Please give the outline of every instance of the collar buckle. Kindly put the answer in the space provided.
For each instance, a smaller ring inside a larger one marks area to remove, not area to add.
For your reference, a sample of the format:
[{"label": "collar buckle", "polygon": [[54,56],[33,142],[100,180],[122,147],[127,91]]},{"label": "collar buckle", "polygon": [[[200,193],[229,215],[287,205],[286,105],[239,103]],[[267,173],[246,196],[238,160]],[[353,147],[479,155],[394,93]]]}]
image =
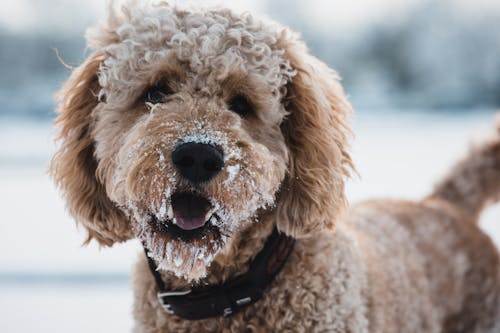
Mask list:
[{"label": "collar buckle", "polygon": [[162,298],[166,297],[177,296],[182,296],[190,294],[192,290],[190,289],[183,291],[162,291],[157,293],[158,297]]},{"label": "collar buckle", "polygon": [[159,292],[157,293],[157,297],[159,301],[160,304],[165,311],[166,312],[170,314],[175,314],[175,312],[172,308],[171,304],[168,303],[165,298],[168,297],[184,296],[189,294],[191,293],[191,289],[187,289],[189,290],[181,291],[165,291]]}]

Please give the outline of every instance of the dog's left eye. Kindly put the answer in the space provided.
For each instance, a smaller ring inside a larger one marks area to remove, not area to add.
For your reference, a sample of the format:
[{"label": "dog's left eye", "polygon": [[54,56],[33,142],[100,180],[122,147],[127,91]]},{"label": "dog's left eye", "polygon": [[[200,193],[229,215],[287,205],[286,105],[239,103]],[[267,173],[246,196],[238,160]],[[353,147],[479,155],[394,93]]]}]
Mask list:
[{"label": "dog's left eye", "polygon": [[250,102],[244,96],[238,95],[237,95],[230,100],[228,104],[229,109],[236,113],[242,117],[244,117],[253,112],[253,108]]},{"label": "dog's left eye", "polygon": [[165,101],[165,97],[171,94],[172,94],[171,88],[164,84],[156,84],[148,89],[145,93],[143,99],[144,97],[145,102],[147,102],[153,104],[163,103]]}]

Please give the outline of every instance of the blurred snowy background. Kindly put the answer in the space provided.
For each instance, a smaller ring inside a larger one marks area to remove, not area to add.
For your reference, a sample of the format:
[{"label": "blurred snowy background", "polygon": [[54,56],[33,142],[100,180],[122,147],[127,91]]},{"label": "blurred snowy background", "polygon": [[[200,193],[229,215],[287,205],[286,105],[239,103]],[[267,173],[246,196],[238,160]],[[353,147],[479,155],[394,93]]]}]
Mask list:
[{"label": "blurred snowy background", "polygon": [[[351,202],[373,197],[419,198],[429,192],[433,184],[467,148],[472,139],[480,140],[492,128],[493,116],[500,106],[500,3],[496,0],[354,0],[348,1],[307,0],[230,0],[224,1],[207,1],[268,16],[301,32],[314,54],[338,70],[356,111],[352,121],[356,135],[352,153],[361,177],[349,182],[347,190]],[[131,266],[140,251],[139,244],[132,242],[100,250],[93,244],[85,249],[80,246],[84,238],[65,211],[64,204],[47,177],[46,170],[54,147],[51,123],[54,118],[52,95],[70,73],[57,59],[54,48],[68,64],[76,66],[88,55],[83,38],[84,30],[104,14],[105,5],[102,0],[75,1],[63,0],[0,0],[0,238],[0,332],[130,332],[132,298],[128,280]],[[497,204],[482,215],[482,226],[500,245],[500,208]]]}]

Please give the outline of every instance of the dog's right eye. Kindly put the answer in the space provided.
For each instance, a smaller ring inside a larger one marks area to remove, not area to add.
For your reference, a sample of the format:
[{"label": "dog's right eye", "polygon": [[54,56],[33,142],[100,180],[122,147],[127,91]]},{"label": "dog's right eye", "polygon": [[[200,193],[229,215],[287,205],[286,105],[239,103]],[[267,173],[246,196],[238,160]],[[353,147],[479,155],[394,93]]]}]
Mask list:
[{"label": "dog's right eye", "polygon": [[171,94],[172,94],[171,88],[164,84],[156,84],[148,89],[145,93],[143,98],[145,102],[153,104],[163,103],[165,101],[165,97]]}]

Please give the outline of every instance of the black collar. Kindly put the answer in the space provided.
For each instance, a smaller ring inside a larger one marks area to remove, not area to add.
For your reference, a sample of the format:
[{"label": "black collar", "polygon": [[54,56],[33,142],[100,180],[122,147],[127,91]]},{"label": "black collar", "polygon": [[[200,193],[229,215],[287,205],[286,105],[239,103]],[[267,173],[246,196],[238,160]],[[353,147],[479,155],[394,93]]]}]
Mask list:
[{"label": "black collar", "polygon": [[167,313],[176,315],[184,319],[193,320],[205,319],[214,317],[231,315],[261,299],[264,291],[281,269],[292,250],[295,242],[293,238],[285,235],[274,229],[263,248],[250,264],[247,272],[221,284],[208,286],[197,286],[184,291],[167,291],[163,281],[154,261],[147,254],[147,249],[145,249],[150,269],[155,279],[158,291],[158,300]]}]

